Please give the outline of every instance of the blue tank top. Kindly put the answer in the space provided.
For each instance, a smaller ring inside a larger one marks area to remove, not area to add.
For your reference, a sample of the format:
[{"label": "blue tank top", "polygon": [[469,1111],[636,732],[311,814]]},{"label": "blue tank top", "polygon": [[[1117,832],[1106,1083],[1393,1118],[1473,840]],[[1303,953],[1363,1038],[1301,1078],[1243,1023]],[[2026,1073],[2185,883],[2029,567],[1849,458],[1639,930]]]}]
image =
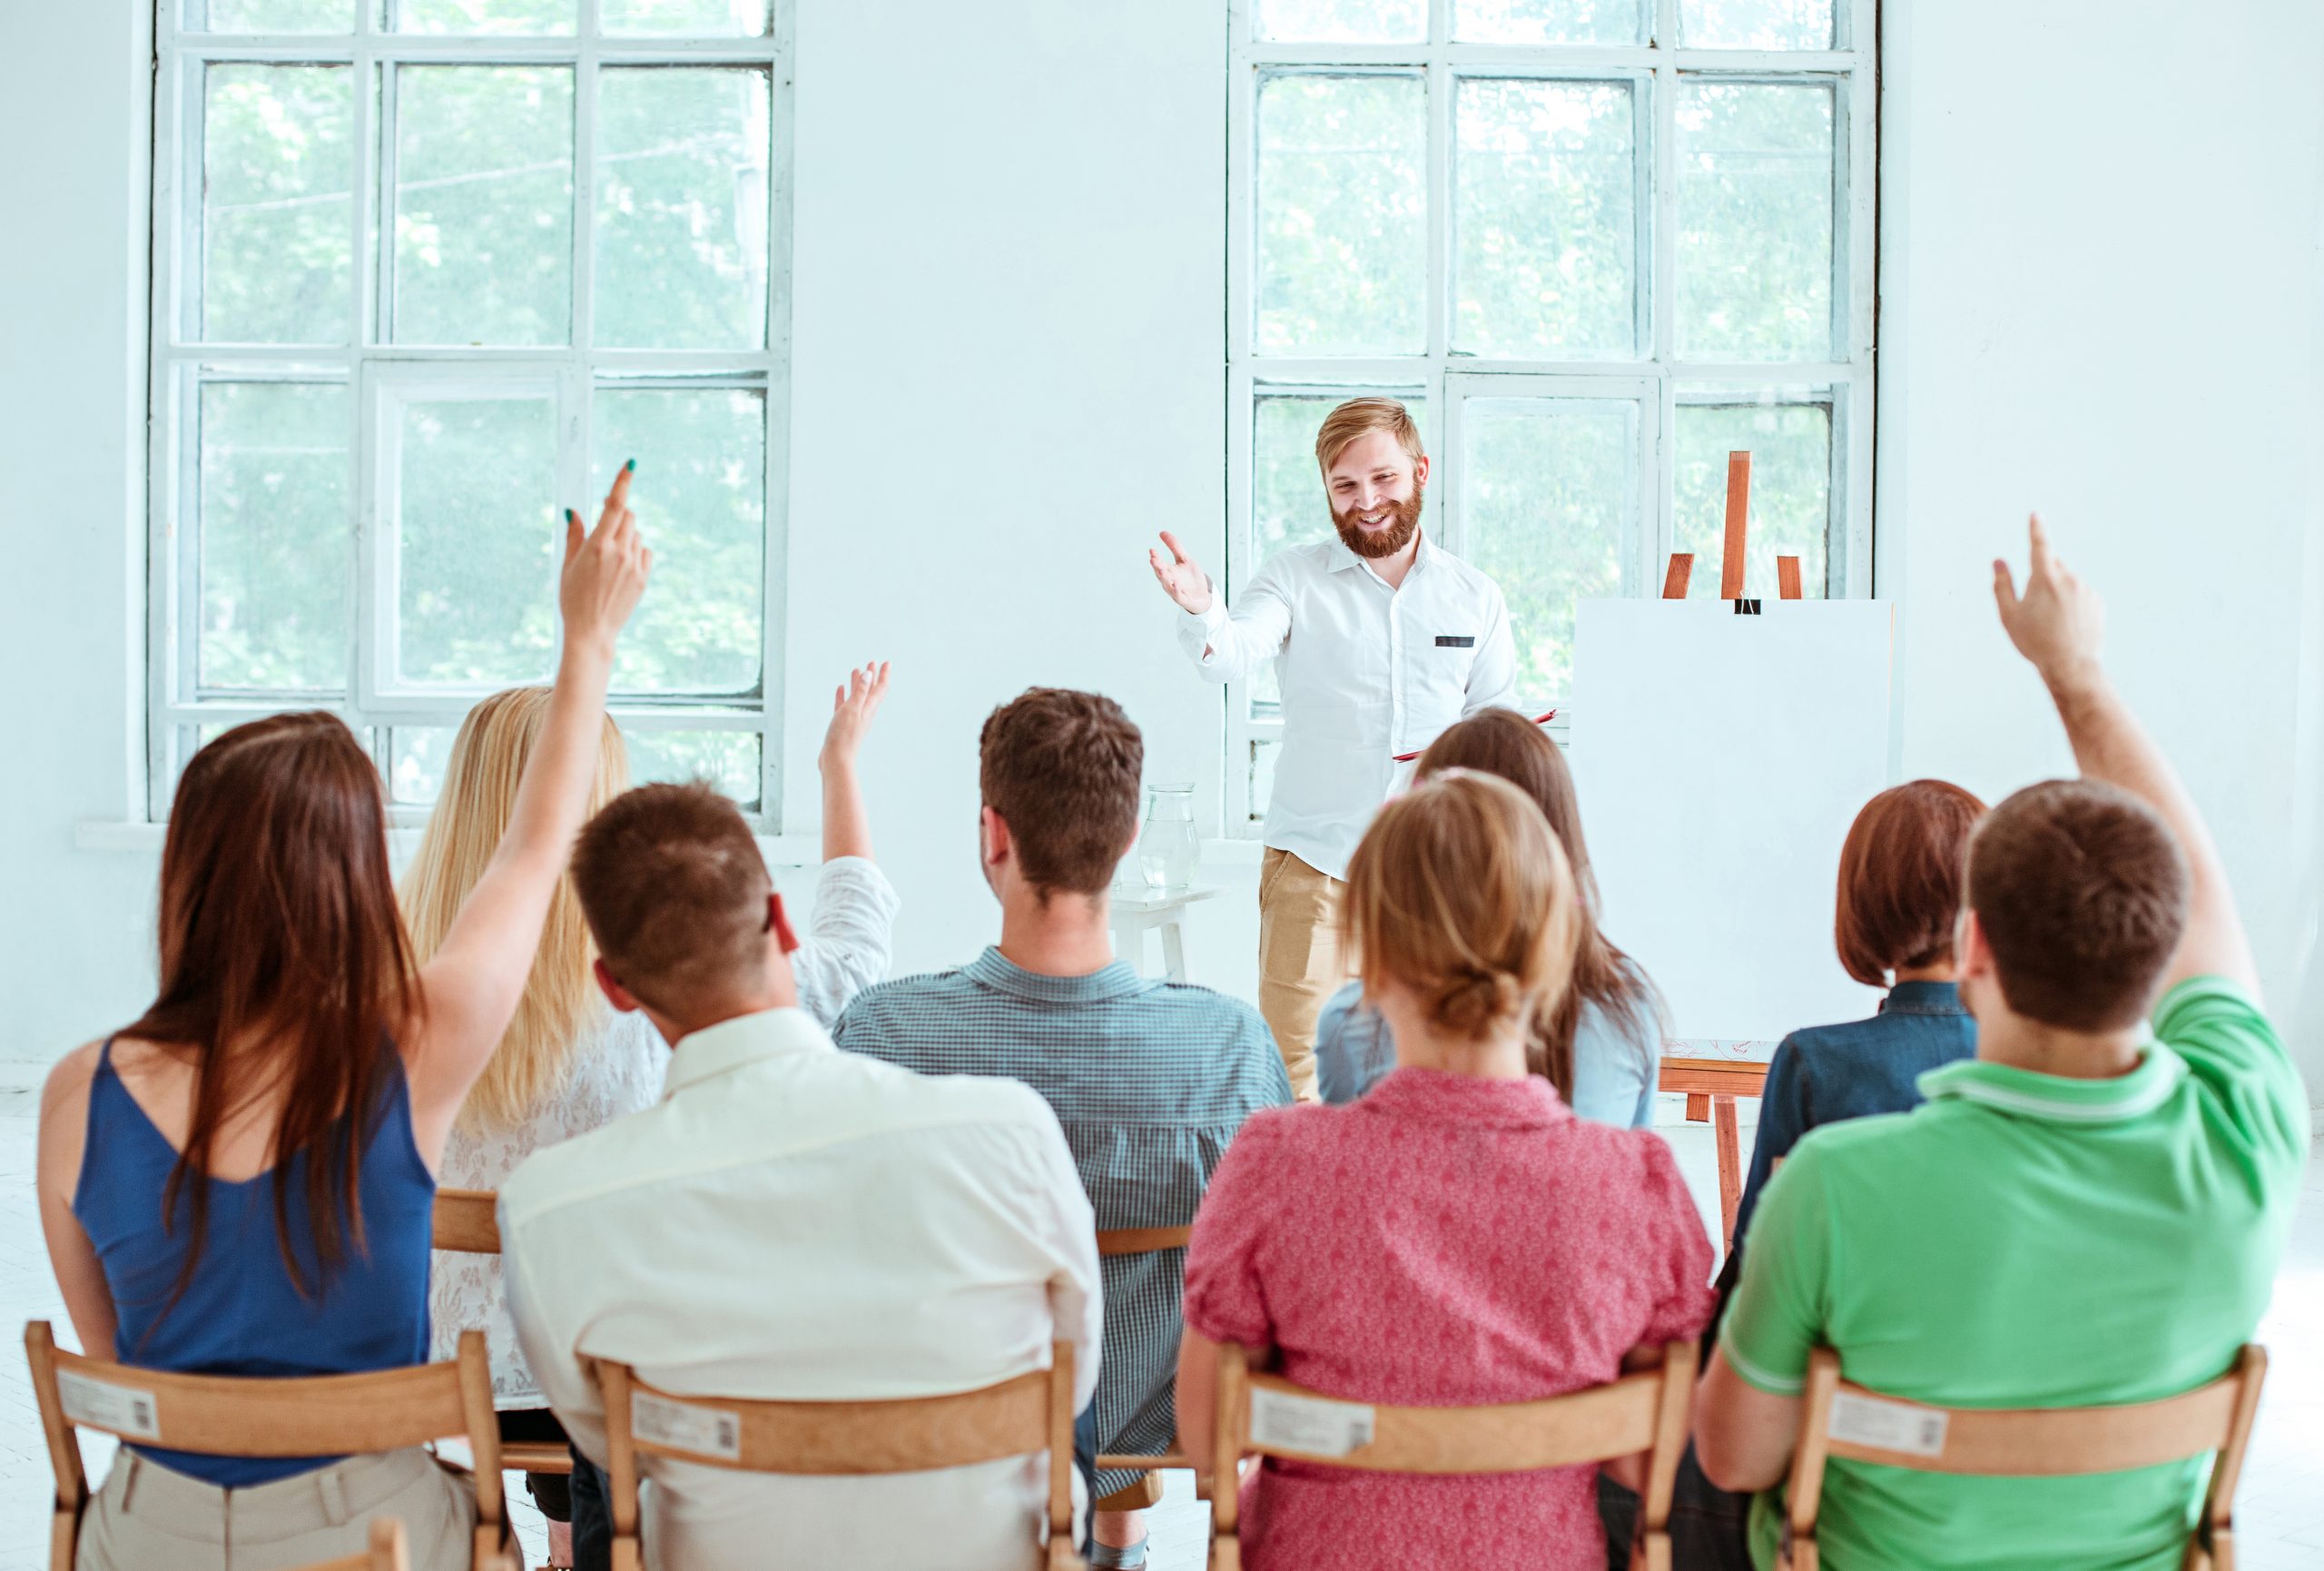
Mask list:
[{"label": "blue tank top", "polygon": [[[434,1181],[416,1149],[402,1066],[396,1062],[363,1145],[358,1198],[365,1225],[366,1250],[349,1250],[320,1291],[303,1155],[242,1182],[190,1177],[172,1228],[162,1227],[162,1199],[178,1152],[133,1097],[111,1064],[111,1041],[104,1045],[91,1089],[84,1160],[72,1207],[98,1254],[117,1315],[115,1359],[125,1364],[186,1373],[284,1377],[368,1371],[427,1362],[429,1355],[428,1280]],[[141,1453],[175,1470],[227,1488],[261,1484],[328,1465],[339,1457],[241,1458],[139,1447]],[[182,1296],[169,1302],[190,1245],[191,1184],[207,1182],[210,1206],[200,1260]],[[277,1184],[288,1186],[288,1227],[310,1294],[302,1297],[284,1262],[273,1212]]]}]

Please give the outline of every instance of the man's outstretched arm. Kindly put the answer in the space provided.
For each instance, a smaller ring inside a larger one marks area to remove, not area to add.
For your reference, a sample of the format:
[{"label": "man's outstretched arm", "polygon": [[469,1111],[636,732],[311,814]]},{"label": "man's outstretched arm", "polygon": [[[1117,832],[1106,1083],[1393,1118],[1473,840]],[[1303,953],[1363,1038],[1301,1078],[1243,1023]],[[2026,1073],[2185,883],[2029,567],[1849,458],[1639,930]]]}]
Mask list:
[{"label": "man's outstretched arm", "polygon": [[1149,549],[1149,564],[1161,588],[1187,616],[1179,619],[1178,639],[1206,677],[1221,683],[1243,679],[1281,650],[1290,633],[1290,605],[1272,575],[1264,570],[1242,592],[1239,609],[1230,616],[1216,597],[1210,579],[1174,535],[1165,532],[1160,537],[1168,552]]}]

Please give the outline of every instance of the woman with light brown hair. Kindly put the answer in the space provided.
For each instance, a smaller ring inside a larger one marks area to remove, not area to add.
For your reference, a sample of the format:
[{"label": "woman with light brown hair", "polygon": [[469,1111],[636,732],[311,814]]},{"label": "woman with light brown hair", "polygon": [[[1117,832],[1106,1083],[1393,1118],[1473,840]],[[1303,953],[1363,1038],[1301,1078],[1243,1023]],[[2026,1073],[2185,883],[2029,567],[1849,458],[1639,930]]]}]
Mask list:
[{"label": "woman with light brown hair", "polygon": [[[1344,908],[1365,998],[1391,1026],[1397,1066],[1358,1102],[1260,1111],[1242,1126],[1203,1198],[1187,1257],[1177,1428],[1197,1469],[1206,1467],[1218,1345],[1231,1340],[1295,1383],[1349,1401],[1426,1406],[1496,1404],[1548,1398],[1612,1380],[1633,1349],[1696,1335],[1709,1315],[1709,1243],[1669,1150],[1656,1135],[1580,1119],[1531,1065],[1531,1022],[1555,1012],[1572,983],[1582,919],[1575,873],[1538,806],[1508,781],[1465,769],[1445,769],[1382,808],[1354,855]],[[1254,1571],[1307,1564],[1384,1570],[1416,1566],[1597,1571],[1608,1563],[1590,1467],[1477,1477],[1355,1474],[1269,1457],[1244,1487],[1244,1562]],[[1636,1457],[1608,1470],[1636,1475]]]},{"label": "woman with light brown hair", "polygon": [[[83,1348],[145,1368],[246,1376],[320,1375],[394,1368],[427,1360],[428,1246],[435,1174],[457,1113],[514,1013],[590,789],[616,637],[644,589],[652,558],[637,539],[625,467],[591,533],[569,511],[557,598],[563,635],[556,686],[505,830],[431,958],[416,959],[389,882],[384,795],[374,762],[345,724],[327,713],[284,714],[234,727],[194,754],[177,786],[162,859],[158,996],[138,1021],[62,1059],[43,1095],[38,1193],[53,1267]],[[190,1566],[300,1564],[360,1550],[369,1517],[401,1518],[422,1571],[468,1566],[475,1504],[468,1487],[419,1448],[374,1456],[271,1458],[202,1456],[129,1445],[83,1518],[76,1555],[79,1571],[182,1571]]]}]

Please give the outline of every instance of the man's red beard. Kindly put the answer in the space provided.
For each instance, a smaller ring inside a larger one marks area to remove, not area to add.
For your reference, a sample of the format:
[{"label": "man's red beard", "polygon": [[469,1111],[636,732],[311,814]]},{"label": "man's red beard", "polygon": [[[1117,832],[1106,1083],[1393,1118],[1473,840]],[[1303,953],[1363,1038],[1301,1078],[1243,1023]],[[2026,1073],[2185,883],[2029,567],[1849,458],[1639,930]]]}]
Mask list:
[{"label": "man's red beard", "polygon": [[1385,529],[1366,530],[1354,521],[1356,513],[1364,509],[1353,508],[1333,517],[1340,538],[1351,551],[1364,558],[1390,558],[1403,550],[1411,542],[1418,529],[1424,499],[1424,484],[1416,481],[1411,498],[1393,505],[1393,519]]}]

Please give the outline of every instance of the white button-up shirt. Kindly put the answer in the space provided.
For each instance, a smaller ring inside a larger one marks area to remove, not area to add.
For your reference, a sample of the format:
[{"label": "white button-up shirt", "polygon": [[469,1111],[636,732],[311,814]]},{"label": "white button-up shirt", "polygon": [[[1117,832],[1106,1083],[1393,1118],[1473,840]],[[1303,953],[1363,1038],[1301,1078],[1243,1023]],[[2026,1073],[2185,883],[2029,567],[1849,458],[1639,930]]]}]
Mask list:
[{"label": "white button-up shirt", "polygon": [[[889,1398],[967,1392],[1049,1366],[1052,1337],[1076,1344],[1075,1410],[1088,1404],[1098,1377],[1103,1313],[1092,1212],[1054,1113],[1030,1088],[1001,1078],[922,1076],[837,1049],[805,1011],[786,1009],[737,1018],[685,1037],[675,1048],[662,1103],[535,1154],[506,1182],[499,1201],[507,1289],[521,1346],[550,1405],[584,1453],[603,1464],[606,1454],[602,1398],[584,1359],[630,1362],[645,1380],[673,1394],[812,1400]],[[765,1475],[644,1457],[645,1527],[655,1571],[753,1571],[853,1565],[901,1568],[1035,1566],[1049,1486],[1045,1454],[931,1472],[854,1478]]]},{"label": "white button-up shirt", "polygon": [[1240,594],[1231,616],[1216,595],[1207,612],[1180,616],[1179,640],[1206,675],[1219,682],[1241,680],[1277,656],[1285,728],[1263,839],[1339,879],[1363,832],[1399,772],[1393,756],[1423,749],[1449,725],[1481,709],[1513,703],[1516,657],[1502,591],[1489,577],[1433,545],[1424,535],[1402,586],[1393,589],[1337,538],[1275,553]]}]

